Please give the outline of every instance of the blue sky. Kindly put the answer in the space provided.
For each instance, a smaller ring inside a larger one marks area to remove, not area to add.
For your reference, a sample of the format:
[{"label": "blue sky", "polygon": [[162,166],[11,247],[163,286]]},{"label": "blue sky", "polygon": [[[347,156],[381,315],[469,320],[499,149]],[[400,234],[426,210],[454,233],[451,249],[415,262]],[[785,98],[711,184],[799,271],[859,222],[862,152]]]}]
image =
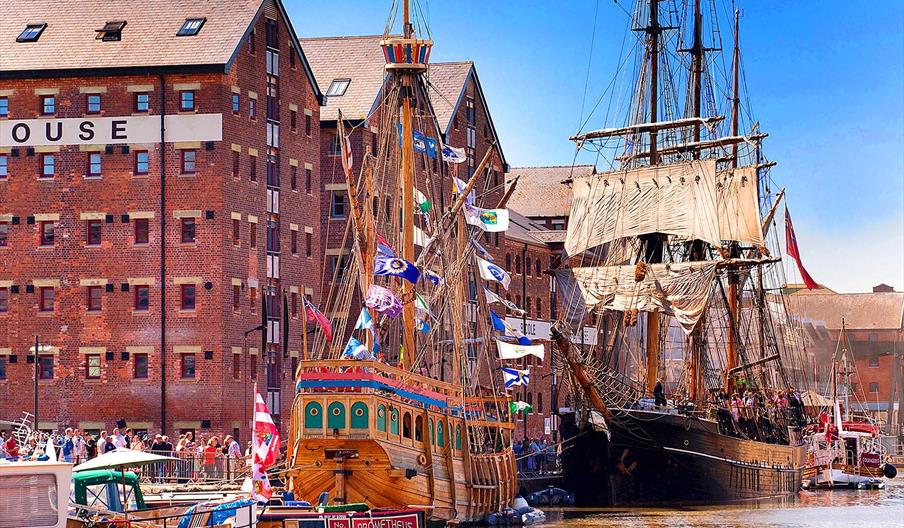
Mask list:
[{"label": "blue sky", "polygon": [[[838,0],[742,1],[741,38],[748,94],[754,115],[770,135],[765,144],[768,157],[778,162],[772,177],[786,188],[803,258],[813,278],[840,292],[866,291],[882,281],[904,291],[904,1],[881,0],[865,3]],[[574,145],[566,139],[580,127],[585,78],[589,78],[586,105],[589,109],[604,91],[617,68],[628,18],[620,6],[630,9],[631,0],[599,0],[595,39],[593,25],[597,0],[541,1],[460,0],[443,2],[421,0],[435,43],[432,61],[474,60],[507,158],[511,165],[570,165],[574,157]],[[345,0],[338,2],[285,1],[297,31],[303,36],[382,34],[390,4],[388,0]],[[589,128],[605,126],[603,111],[591,116]],[[724,46],[730,47],[730,28],[724,27]]]}]

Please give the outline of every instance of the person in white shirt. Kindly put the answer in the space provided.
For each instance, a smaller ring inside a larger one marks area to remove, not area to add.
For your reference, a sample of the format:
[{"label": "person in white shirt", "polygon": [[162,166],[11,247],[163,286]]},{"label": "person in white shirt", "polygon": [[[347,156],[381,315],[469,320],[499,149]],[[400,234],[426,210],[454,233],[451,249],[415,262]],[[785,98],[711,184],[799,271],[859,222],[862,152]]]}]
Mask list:
[{"label": "person in white shirt", "polygon": [[121,433],[119,428],[113,428],[113,435],[112,441],[116,449],[122,448],[126,448],[127,446],[125,438]]}]

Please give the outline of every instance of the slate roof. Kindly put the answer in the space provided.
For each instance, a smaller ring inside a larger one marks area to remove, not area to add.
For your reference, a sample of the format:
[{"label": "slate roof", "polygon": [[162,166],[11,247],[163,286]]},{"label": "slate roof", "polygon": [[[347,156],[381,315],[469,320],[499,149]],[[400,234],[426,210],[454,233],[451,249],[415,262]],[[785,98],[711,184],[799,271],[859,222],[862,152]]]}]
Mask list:
[{"label": "slate roof", "polygon": [[428,71],[429,93],[432,105],[440,128],[444,133],[448,131],[453,115],[458,107],[467,82],[473,68],[473,62],[458,62],[436,63],[432,64]]},{"label": "slate roof", "polygon": [[[243,41],[265,5],[276,4],[294,39],[294,30],[281,2],[277,0],[33,0],[0,0],[0,73],[7,77],[53,75],[61,71],[103,70],[115,68],[115,73],[126,73],[133,69],[143,73],[152,73],[152,69],[203,69],[207,71],[227,71]],[[96,39],[96,30],[113,21],[126,21],[121,40],[108,42]],[[46,27],[35,42],[15,42],[27,24],[47,23]],[[199,32],[193,36],[176,36],[187,18],[207,18]],[[304,55],[300,53],[302,62],[313,85],[314,80]]]},{"label": "slate roof", "polygon": [[512,181],[515,177],[519,178],[516,188],[509,201],[508,206],[517,210],[522,214],[528,217],[564,217],[570,214],[572,195],[571,187],[561,182],[574,177],[588,176],[595,173],[595,165],[578,165],[574,166],[518,167],[510,169],[505,181]]},{"label": "slate roof", "polygon": [[321,110],[320,117],[322,121],[332,121],[338,119],[338,110],[341,109],[345,118],[351,120],[366,119],[373,109],[383,85],[385,76],[385,62],[379,42],[383,35],[363,36],[300,38],[300,43],[306,54],[322,93],[326,93],[333,79],[351,79],[345,94],[337,97],[326,97],[325,105]]},{"label": "slate roof", "polygon": [[841,329],[843,317],[847,329],[861,330],[904,329],[904,293],[895,293],[867,293],[804,295],[790,295],[785,297],[788,308],[795,316],[813,321],[822,321],[827,329],[836,330]]},{"label": "slate roof", "polygon": [[515,210],[510,207],[508,207],[510,220],[509,228],[505,233],[506,240],[514,240],[540,246],[546,246],[545,242],[536,236],[538,233],[547,231],[546,228],[532,221]]}]

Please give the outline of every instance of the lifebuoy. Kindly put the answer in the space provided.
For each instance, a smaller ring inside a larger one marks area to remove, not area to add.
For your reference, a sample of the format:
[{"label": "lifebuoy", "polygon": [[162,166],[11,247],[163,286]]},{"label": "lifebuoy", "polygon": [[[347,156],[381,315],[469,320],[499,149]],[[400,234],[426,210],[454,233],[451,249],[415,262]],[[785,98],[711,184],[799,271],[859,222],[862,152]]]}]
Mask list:
[{"label": "lifebuoy", "polygon": [[420,454],[417,459],[418,463],[423,466],[425,466],[427,463],[427,459],[425,455],[424,454]]}]

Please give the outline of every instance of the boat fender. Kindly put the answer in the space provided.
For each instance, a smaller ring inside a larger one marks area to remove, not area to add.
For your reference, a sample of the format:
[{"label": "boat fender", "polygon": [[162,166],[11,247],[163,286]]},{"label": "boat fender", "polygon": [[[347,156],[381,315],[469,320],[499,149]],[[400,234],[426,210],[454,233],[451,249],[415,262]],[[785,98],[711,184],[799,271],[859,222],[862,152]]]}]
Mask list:
[{"label": "boat fender", "polygon": [[885,463],[883,467],[883,473],[885,477],[891,479],[895,478],[897,474],[897,470],[896,466],[890,463]]},{"label": "boat fender", "polygon": [[427,462],[427,457],[423,454],[419,454],[421,455],[418,455],[417,461],[420,465],[425,466],[426,466]]}]

